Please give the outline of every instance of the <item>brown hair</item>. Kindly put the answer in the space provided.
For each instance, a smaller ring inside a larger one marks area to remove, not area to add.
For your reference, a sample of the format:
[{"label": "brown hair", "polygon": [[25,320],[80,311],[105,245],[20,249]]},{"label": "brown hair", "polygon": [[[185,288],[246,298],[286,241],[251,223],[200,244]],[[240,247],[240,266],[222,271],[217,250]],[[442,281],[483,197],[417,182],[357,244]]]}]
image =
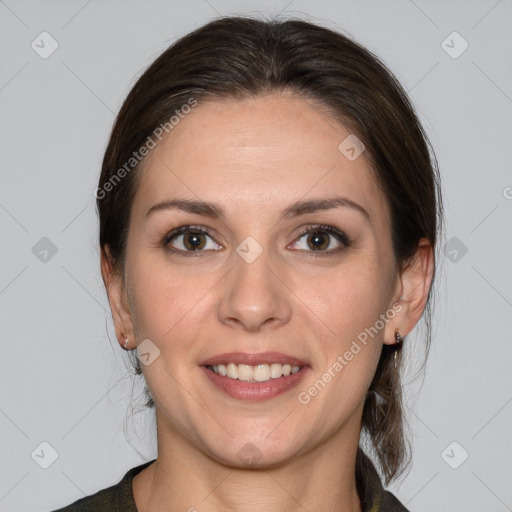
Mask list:
[{"label": "brown hair", "polygon": [[[406,94],[396,79],[379,59],[369,51],[342,34],[301,20],[261,20],[239,17],[225,17],[210,22],[175,42],[154,61],[138,80],[127,97],[116,119],[104,158],[97,196],[100,225],[100,245],[102,252],[109,246],[115,271],[122,271],[131,206],[140,173],[139,151],[162,125],[193,99],[200,102],[211,99],[240,98],[286,90],[322,105],[364,143],[367,157],[390,206],[393,248],[398,270],[405,268],[417,249],[420,238],[427,237],[435,248],[442,221],[442,207],[438,167],[434,152]],[[392,346],[384,345],[376,373],[370,386],[364,406],[362,429],[387,483],[401,473],[410,460],[404,434],[401,381],[395,360],[401,362],[401,351]],[[427,328],[425,348],[428,353],[431,334],[431,287],[424,316]],[[141,373],[139,360],[133,359],[137,374]],[[146,387],[149,408],[155,404]]]}]

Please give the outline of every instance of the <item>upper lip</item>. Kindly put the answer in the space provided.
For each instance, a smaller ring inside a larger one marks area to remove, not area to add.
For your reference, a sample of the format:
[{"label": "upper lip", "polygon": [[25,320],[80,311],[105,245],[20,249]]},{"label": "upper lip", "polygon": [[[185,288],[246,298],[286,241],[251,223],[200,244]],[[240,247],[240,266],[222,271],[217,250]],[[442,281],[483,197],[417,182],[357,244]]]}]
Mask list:
[{"label": "upper lip", "polygon": [[229,353],[225,353],[214,356],[205,360],[200,363],[200,366],[213,366],[221,364],[229,364],[229,363],[250,365],[279,363],[284,365],[289,364],[293,366],[307,366],[307,363],[292,356],[276,352],[252,353],[233,352]]}]

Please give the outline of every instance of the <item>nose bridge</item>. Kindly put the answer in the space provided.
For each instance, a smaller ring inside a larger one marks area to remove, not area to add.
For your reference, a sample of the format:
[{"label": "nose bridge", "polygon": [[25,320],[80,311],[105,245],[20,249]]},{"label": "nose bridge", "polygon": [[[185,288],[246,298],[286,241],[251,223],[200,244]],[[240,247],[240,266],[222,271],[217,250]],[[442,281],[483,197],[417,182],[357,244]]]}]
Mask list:
[{"label": "nose bridge", "polygon": [[276,276],[279,271],[277,262],[270,252],[266,250],[252,237],[247,237],[236,249],[233,255],[233,268],[224,284],[224,289],[219,304],[219,320],[224,323],[241,327],[253,331],[260,329],[263,325],[280,324],[288,321],[291,313],[289,298],[285,292],[286,288]]}]

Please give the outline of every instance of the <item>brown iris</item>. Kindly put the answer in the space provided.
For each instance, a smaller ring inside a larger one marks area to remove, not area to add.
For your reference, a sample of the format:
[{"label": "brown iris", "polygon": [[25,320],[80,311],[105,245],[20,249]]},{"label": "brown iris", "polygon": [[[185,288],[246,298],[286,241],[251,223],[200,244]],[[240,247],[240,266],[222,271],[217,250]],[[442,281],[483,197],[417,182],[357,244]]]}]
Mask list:
[{"label": "brown iris", "polygon": [[321,250],[327,248],[329,244],[329,235],[321,232],[317,232],[309,235],[307,239],[309,247],[315,250]]},{"label": "brown iris", "polygon": [[205,235],[201,233],[188,233],[183,236],[183,243],[187,250],[199,250],[203,248],[205,244]]}]

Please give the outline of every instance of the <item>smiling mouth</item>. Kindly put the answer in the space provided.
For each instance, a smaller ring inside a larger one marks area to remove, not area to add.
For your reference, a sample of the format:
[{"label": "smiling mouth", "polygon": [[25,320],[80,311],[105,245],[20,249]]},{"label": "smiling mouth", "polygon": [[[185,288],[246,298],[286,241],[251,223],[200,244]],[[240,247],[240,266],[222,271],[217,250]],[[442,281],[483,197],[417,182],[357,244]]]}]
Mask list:
[{"label": "smiling mouth", "polygon": [[205,366],[207,369],[223,377],[234,380],[249,382],[265,382],[298,373],[304,367],[290,364],[283,364],[277,363],[265,364],[265,363],[254,365],[227,363],[229,364],[207,365]]}]

